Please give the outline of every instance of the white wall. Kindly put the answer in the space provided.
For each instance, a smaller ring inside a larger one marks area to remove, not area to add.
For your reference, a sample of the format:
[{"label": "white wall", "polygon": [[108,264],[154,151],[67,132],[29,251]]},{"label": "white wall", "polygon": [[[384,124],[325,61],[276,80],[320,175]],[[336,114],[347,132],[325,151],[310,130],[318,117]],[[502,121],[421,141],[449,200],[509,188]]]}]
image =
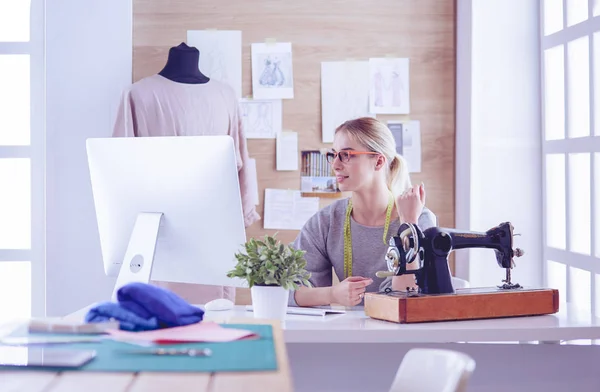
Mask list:
[{"label": "white wall", "polygon": [[[537,0],[458,0],[457,57],[457,184],[457,228],[484,231],[503,221],[511,221],[520,235],[514,238],[515,246],[524,249],[525,256],[515,259],[517,267],[513,271],[513,282],[529,285],[540,285],[542,281],[542,227],[540,86],[539,5]],[[468,279],[476,286],[500,284],[505,272],[497,266],[493,251],[479,249],[457,253],[457,276]]]},{"label": "white wall", "polygon": [[110,136],[121,91],[131,83],[132,55],[132,0],[51,0],[46,2],[46,23],[47,155],[46,181],[47,191],[47,251],[46,268],[47,296],[46,308],[49,316],[62,315],[76,310],[93,302],[110,299],[114,278],[108,278],[104,275],[95,218],[95,214],[89,179],[85,146],[85,138]]}]

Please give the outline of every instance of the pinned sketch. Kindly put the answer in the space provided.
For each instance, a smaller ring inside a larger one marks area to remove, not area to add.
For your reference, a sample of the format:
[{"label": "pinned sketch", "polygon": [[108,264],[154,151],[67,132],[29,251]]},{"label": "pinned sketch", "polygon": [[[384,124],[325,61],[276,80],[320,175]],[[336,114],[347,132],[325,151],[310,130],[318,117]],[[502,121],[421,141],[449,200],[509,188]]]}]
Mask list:
[{"label": "pinned sketch", "polygon": [[396,153],[402,155],[403,155],[403,122],[399,121],[387,121],[387,125],[391,132],[395,141],[396,145]]},{"label": "pinned sketch", "polygon": [[339,61],[335,62],[321,62],[321,69],[322,126],[322,143],[332,143],[335,129],[345,121],[361,117],[374,117],[369,110],[369,61]]},{"label": "pinned sketch", "polygon": [[409,172],[421,172],[421,154],[422,156],[421,140],[420,121],[408,121],[403,124],[403,136],[402,140],[403,148],[403,154],[408,166]]},{"label": "pinned sketch", "polygon": [[265,189],[264,202],[264,229],[276,229],[301,230],[304,225],[319,209],[319,197],[302,197],[299,190]]},{"label": "pinned sketch", "polygon": [[408,114],[410,110],[409,99],[409,58],[369,58],[370,92],[369,100],[370,104],[370,112],[377,114]]},{"label": "pinned sketch", "polygon": [[421,172],[422,153],[421,140],[420,121],[388,121],[387,124],[393,135],[396,142],[396,152],[404,157],[410,173]]},{"label": "pinned sketch", "polygon": [[251,45],[252,67],[252,76],[253,96],[257,99],[291,99],[294,97],[293,82],[292,49],[290,43],[254,43]]},{"label": "pinned sketch", "polygon": [[189,30],[187,33],[187,45],[196,47],[199,51],[199,69],[203,74],[212,79],[220,81],[229,85],[234,89],[237,98],[241,98],[242,94],[242,38],[241,31],[233,30],[228,31],[224,30]]},{"label": "pinned sketch", "polygon": [[240,109],[243,127],[247,139],[274,139],[278,133],[282,131],[282,100],[277,100],[244,98],[240,100]]}]

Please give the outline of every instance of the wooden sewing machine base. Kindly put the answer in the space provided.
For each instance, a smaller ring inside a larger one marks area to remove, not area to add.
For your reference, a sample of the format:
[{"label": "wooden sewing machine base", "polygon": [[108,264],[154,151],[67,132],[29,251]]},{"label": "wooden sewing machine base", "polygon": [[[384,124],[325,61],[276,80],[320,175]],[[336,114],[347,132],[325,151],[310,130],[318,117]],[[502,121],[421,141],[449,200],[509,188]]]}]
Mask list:
[{"label": "wooden sewing machine base", "polygon": [[394,292],[386,294],[372,293],[365,293],[364,308],[366,315],[372,318],[399,323],[410,323],[497,318],[551,314],[558,312],[559,296],[558,290],[545,288],[523,288],[508,290],[491,287],[473,288],[456,289],[456,293],[431,295],[401,292]]}]

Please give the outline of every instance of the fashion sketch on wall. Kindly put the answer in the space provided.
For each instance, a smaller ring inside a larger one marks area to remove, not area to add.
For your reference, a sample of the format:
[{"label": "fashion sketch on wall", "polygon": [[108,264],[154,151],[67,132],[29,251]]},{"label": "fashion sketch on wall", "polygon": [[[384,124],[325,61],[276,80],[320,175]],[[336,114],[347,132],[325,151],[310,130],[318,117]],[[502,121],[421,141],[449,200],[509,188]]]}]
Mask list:
[{"label": "fashion sketch on wall", "polygon": [[242,38],[241,31],[233,30],[229,31],[211,30],[191,30],[187,32],[187,44],[195,47],[200,51],[199,60],[199,68],[202,73],[212,79],[218,80],[231,86],[234,90],[238,99],[242,97]]},{"label": "fashion sketch on wall", "polygon": [[244,98],[240,100],[240,109],[243,127],[247,139],[274,139],[278,133],[282,130],[282,100],[265,100],[249,98]]},{"label": "fashion sketch on wall", "polygon": [[361,117],[374,117],[369,111],[369,62],[365,61],[330,61],[321,63],[321,91],[322,113],[322,143],[332,143],[336,127],[348,120]]},{"label": "fashion sketch on wall", "polygon": [[409,58],[370,58],[369,63],[370,89],[369,97],[370,111],[376,114],[407,114],[410,112],[409,97]]},{"label": "fashion sketch on wall", "polygon": [[256,99],[293,99],[293,68],[291,43],[253,43],[251,47],[252,63],[252,77],[253,97]]},{"label": "fashion sketch on wall", "polygon": [[410,173],[421,172],[422,158],[421,134],[420,127],[420,121],[413,120],[407,121],[389,120],[387,124],[396,142],[396,152],[401,155],[402,155],[405,160]]}]

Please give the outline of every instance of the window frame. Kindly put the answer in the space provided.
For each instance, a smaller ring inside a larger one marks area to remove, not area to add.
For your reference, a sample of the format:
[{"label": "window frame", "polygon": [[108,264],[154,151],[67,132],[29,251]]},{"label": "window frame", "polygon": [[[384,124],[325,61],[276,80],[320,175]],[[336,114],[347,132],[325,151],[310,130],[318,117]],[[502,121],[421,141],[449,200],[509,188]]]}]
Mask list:
[{"label": "window frame", "polygon": [[[600,302],[596,293],[600,294],[600,286],[597,287],[596,282],[600,285],[600,256],[595,232],[600,229],[600,221],[596,220],[596,211],[599,207],[596,202],[600,196],[597,191],[596,178],[597,155],[600,156],[600,134],[595,134],[595,78],[600,78],[600,74],[594,75],[594,39],[600,39],[600,15],[593,16],[594,0],[588,0],[588,19],[572,26],[568,26],[568,0],[562,0],[563,18],[563,29],[545,36],[545,1],[540,1],[540,41],[541,59],[540,63],[541,77],[541,113],[542,175],[543,241],[543,283],[548,286],[548,262],[553,261],[566,266],[565,281],[566,293],[560,293],[561,301],[570,304],[575,296],[571,282],[570,266],[590,273],[589,308],[594,315],[600,313]],[[571,179],[569,171],[569,155],[573,153],[590,153],[590,255],[571,251],[570,214],[570,191]],[[589,70],[589,117],[590,135],[585,137],[569,138],[569,110],[569,42],[588,36]],[[545,83],[545,50],[563,45],[564,55],[564,138],[557,140],[546,140]],[[565,163],[565,220],[566,249],[561,249],[548,246],[547,236],[548,232],[547,211],[547,177],[546,158],[548,154],[563,154]]]},{"label": "window frame", "polygon": [[45,215],[45,85],[45,0],[31,0],[30,11],[30,40],[26,42],[0,42],[0,55],[7,54],[27,54],[30,58],[30,144],[23,146],[0,146],[0,159],[9,158],[30,158],[31,176],[31,249],[0,249],[0,263],[9,261],[24,262],[30,262],[31,270],[31,317],[42,317],[46,316],[45,243],[46,220]]}]

